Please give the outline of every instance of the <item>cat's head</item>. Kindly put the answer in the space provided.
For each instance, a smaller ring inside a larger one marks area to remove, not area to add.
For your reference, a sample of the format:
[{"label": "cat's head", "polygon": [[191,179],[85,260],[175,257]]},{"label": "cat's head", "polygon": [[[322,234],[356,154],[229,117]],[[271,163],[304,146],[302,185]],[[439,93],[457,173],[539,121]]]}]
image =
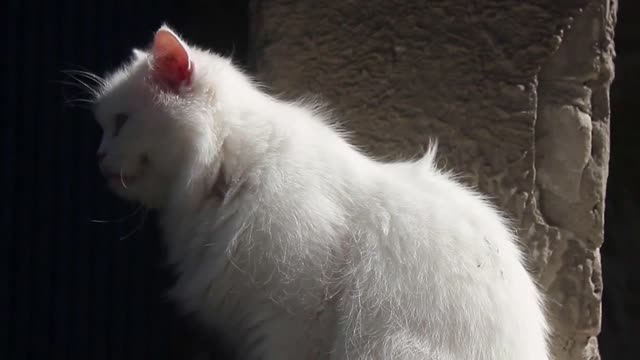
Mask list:
[{"label": "cat's head", "polygon": [[143,204],[149,207],[162,207],[176,183],[196,174],[188,174],[204,167],[215,157],[221,134],[220,124],[215,120],[215,109],[214,90],[206,79],[211,66],[202,62],[216,61],[217,57],[188,45],[172,30],[163,25],[156,33],[151,47],[147,51],[135,50],[131,60],[114,73],[107,77],[94,102],[94,114],[103,131],[102,139],[97,153],[100,169],[106,179],[111,190],[120,196]]}]

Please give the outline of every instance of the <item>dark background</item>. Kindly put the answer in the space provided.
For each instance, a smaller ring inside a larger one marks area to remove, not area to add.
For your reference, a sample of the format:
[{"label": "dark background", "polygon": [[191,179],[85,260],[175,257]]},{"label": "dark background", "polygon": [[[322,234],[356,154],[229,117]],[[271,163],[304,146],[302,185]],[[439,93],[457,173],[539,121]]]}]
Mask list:
[{"label": "dark background", "polygon": [[[163,293],[171,282],[171,270],[165,266],[162,244],[155,229],[152,213],[140,229],[143,213],[136,213],[121,222],[95,223],[91,219],[116,219],[132,213],[133,208],[117,199],[108,192],[99,173],[95,156],[101,133],[88,110],[64,104],[80,94],[77,90],[60,82],[70,80],[60,71],[70,69],[85,69],[102,75],[130,56],[132,46],[145,47],[151,42],[154,32],[165,21],[191,41],[224,54],[233,54],[238,64],[246,63],[248,27],[248,4],[242,1],[224,2],[192,0],[85,1],[10,0],[8,4],[6,57],[11,65],[4,80],[8,86],[0,145],[3,163],[0,184],[3,193],[0,220],[0,359],[188,359],[185,355],[195,348],[185,321]],[[215,350],[221,347],[216,336],[209,346]]]},{"label": "dark background", "polygon": [[611,155],[605,209],[605,240],[601,251],[603,271],[603,313],[602,332],[599,338],[601,351],[603,360],[640,360],[640,165],[640,119],[638,86],[640,81],[640,0],[620,0],[615,38],[617,56],[615,60],[615,79],[611,88]]},{"label": "dark background", "polygon": [[[247,1],[158,0],[154,1],[10,0],[7,4],[6,89],[2,138],[0,188],[3,192],[0,227],[0,359],[189,359],[189,355],[207,346],[213,359],[228,357],[221,334],[210,335],[204,341],[163,294],[172,280],[170,269],[163,265],[164,251],[154,225],[154,214],[146,216],[107,192],[97,168],[94,154],[101,135],[88,110],[64,104],[79,93],[63,81],[69,81],[61,70],[84,69],[101,74],[112,69],[130,55],[131,47],[145,47],[151,40],[154,31],[165,21],[191,42],[234,57],[237,64],[248,64],[250,19]],[[604,275],[603,332],[600,337],[603,360],[639,359],[636,343],[640,336],[640,265],[640,154],[640,135],[636,94],[640,73],[640,26],[633,21],[640,13],[639,1],[622,0],[618,14],[616,76],[612,91],[612,138],[610,174],[606,204],[605,244],[602,251]],[[118,219],[128,215],[124,220],[97,223],[90,220]]]}]

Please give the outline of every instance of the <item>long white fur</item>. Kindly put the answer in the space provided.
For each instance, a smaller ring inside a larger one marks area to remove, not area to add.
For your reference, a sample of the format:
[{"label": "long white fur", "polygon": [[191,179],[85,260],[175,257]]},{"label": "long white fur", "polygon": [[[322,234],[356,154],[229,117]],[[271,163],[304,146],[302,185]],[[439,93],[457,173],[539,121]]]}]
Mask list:
[{"label": "long white fur", "polygon": [[[540,293],[526,269],[516,238],[498,212],[477,193],[459,184],[435,166],[435,147],[423,159],[413,162],[385,163],[373,160],[352,147],[322,113],[297,103],[287,103],[265,94],[228,60],[185,43],[194,66],[192,85],[176,94],[163,93],[149,78],[149,54],[136,50],[134,58],[109,77],[96,102],[96,115],[105,132],[101,146],[107,167],[121,171],[135,179],[125,187],[112,186],[119,195],[160,210],[170,260],[180,276],[171,294],[186,311],[195,313],[205,324],[223,329],[246,359],[316,359],[547,360],[547,327]],[[131,116],[117,137],[112,136],[112,117],[122,111]],[[220,197],[211,192],[221,182],[225,193]],[[149,156],[149,164],[140,163],[140,155]]]}]

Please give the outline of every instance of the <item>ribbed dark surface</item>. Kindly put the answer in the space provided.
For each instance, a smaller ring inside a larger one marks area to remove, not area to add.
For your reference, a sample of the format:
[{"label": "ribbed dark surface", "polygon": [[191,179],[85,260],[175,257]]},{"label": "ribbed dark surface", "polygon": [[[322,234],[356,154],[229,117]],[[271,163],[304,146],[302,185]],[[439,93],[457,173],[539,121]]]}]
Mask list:
[{"label": "ribbed dark surface", "polygon": [[227,6],[205,1],[145,0],[131,1],[38,0],[8,0],[7,8],[5,102],[2,123],[0,188],[2,192],[0,256],[0,359],[181,359],[179,335],[185,330],[172,305],[163,295],[170,280],[170,271],[163,264],[163,250],[151,215],[141,229],[125,239],[119,239],[135,229],[143,218],[139,213],[122,222],[94,223],[89,220],[119,218],[131,212],[132,207],[121,202],[107,192],[99,175],[94,156],[100,133],[88,111],[63,105],[66,99],[77,95],[77,91],[59,82],[67,80],[60,70],[84,68],[100,73],[111,69],[130,54],[131,46],[145,46],[161,23],[166,20],[189,38],[223,52],[235,51],[235,57],[242,62],[246,53],[247,11],[243,1]]}]

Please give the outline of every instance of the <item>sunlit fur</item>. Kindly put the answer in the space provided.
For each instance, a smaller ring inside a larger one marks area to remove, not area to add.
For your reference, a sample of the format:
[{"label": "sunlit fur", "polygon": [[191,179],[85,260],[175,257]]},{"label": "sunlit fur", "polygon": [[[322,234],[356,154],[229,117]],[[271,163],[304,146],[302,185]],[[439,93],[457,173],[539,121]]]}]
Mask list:
[{"label": "sunlit fur", "polygon": [[[149,76],[151,56],[140,50],[119,70],[108,77],[96,100],[95,115],[105,131],[100,149],[105,155],[103,168],[127,180],[109,182],[118,195],[159,210],[170,261],[180,275],[171,294],[183,308],[210,326],[222,329],[246,359],[315,359],[548,360],[544,311],[540,294],[526,269],[515,237],[497,211],[478,194],[456,182],[434,166],[435,147],[420,161],[389,164],[371,159],[352,147],[321,112],[300,104],[281,101],[264,93],[227,59],[189,45],[194,71],[192,85],[172,94],[161,91]],[[116,113],[126,113],[130,117],[117,136],[113,136]]]}]

